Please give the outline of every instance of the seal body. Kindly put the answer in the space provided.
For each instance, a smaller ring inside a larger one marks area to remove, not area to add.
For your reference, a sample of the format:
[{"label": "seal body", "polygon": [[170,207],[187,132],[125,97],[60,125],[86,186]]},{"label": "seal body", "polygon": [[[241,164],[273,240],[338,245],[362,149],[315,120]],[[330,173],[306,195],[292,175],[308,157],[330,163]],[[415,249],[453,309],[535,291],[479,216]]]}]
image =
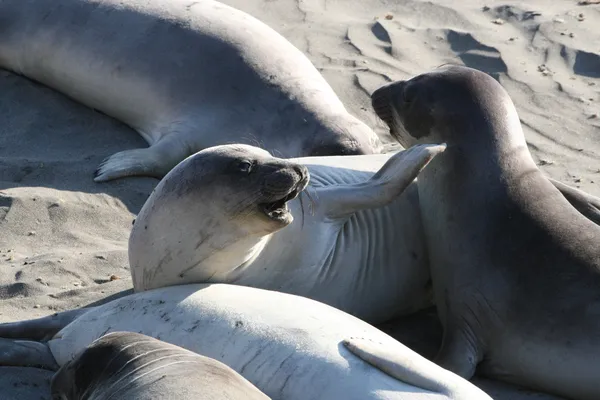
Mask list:
[{"label": "seal body", "polygon": [[294,220],[289,226],[273,234],[261,252],[253,262],[223,277],[224,281],[305,296],[325,303],[354,315],[370,323],[379,323],[398,316],[406,315],[432,304],[428,256],[419,206],[417,180],[410,182],[402,193],[386,204],[376,204],[336,216],[327,214],[326,203],[331,202],[335,211],[335,203],[348,194],[343,191],[350,187],[363,190],[360,186],[371,180],[393,155],[379,155],[301,158],[292,160],[306,166],[311,178],[307,188],[288,204]]},{"label": "seal body", "polygon": [[263,147],[285,157],[338,154],[358,154],[379,152],[379,140],[373,131],[346,111],[338,97],[305,55],[270,27],[245,13],[215,1],[105,0],[7,0],[0,3],[0,66],[51,87],[78,101],[113,117],[132,127],[149,143],[149,148],[123,151],[108,158],[98,168],[95,181],[103,181],[131,175],[145,175],[161,177],[185,157],[206,147],[226,143],[247,143]]},{"label": "seal body", "polygon": [[538,169],[528,151],[517,113],[510,98],[500,84],[486,74],[469,68],[452,66],[433,71],[404,82],[397,82],[381,89],[372,96],[380,114],[389,121],[397,137],[405,145],[443,141],[447,143],[447,150],[433,161],[419,176],[419,196],[430,258],[435,298],[444,328],[443,342],[436,359],[439,364],[467,378],[472,376],[477,365],[482,373],[523,386],[575,399],[590,400],[600,398],[600,388],[596,379],[600,376],[600,269],[600,227],[580,213]]},{"label": "seal body", "polygon": [[[417,146],[396,154],[307,158],[283,160],[271,156],[263,150],[249,146],[223,146],[207,149],[188,158],[171,171],[158,185],[137,216],[129,241],[129,256],[134,288],[139,291],[178,284],[211,282],[232,283],[295,294],[318,300],[372,323],[382,322],[396,316],[407,314],[431,304],[427,253],[423,233],[415,177],[444,146]],[[266,221],[260,209],[265,191],[280,192],[282,214],[289,214],[286,224],[276,224]],[[297,187],[304,178],[286,183],[280,189],[272,171],[278,165],[295,176],[309,175],[308,186]],[[231,170],[230,165],[252,165],[250,172]],[[294,169],[306,171],[296,175]]]},{"label": "seal body", "polygon": [[[330,400],[344,399],[355,400],[421,400],[426,399],[489,400],[488,396],[467,381],[427,360],[372,326],[335,308],[303,297],[236,285],[216,284],[175,286],[131,294],[87,311],[82,309],[82,313],[46,343],[59,366],[63,365],[94,341],[109,332],[128,331],[141,333],[222,362],[236,371],[271,398],[285,400],[315,399]],[[47,319],[23,322],[35,334],[45,331]],[[0,363],[12,354],[12,349],[2,341]],[[0,334],[4,336],[15,327],[14,323],[8,327],[0,323]]]},{"label": "seal body", "polygon": [[177,400],[210,400],[214,399],[249,400],[268,400],[269,398],[257,389],[239,374],[220,362],[141,334],[130,332],[115,332],[100,337],[87,347],[72,360],[65,363],[53,377],[51,387],[53,398],[64,400],[84,400],[88,399],[103,400],[150,400],[154,399]]}]

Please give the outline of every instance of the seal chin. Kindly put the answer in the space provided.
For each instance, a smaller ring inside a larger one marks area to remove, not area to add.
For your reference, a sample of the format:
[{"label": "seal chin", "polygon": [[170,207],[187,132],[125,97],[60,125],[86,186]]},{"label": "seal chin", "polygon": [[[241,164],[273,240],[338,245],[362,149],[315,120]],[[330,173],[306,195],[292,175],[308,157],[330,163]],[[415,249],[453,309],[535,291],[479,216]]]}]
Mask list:
[{"label": "seal chin", "polygon": [[260,207],[264,214],[270,219],[274,221],[280,222],[284,224],[288,224],[292,222],[293,218],[285,201],[284,200],[271,203],[264,203],[260,205]]},{"label": "seal chin", "polygon": [[273,201],[263,203],[259,203],[259,207],[264,214],[270,219],[285,225],[289,224],[293,221],[293,217],[288,208],[287,202],[296,198],[304,190],[308,183],[308,178],[304,178],[297,182],[290,190],[287,194]]}]

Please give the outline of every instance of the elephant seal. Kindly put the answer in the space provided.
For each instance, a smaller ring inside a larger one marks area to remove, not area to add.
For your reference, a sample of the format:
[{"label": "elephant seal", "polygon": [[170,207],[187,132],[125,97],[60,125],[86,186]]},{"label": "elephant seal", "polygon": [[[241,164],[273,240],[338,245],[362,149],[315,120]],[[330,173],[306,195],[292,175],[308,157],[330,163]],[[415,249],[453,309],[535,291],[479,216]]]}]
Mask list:
[{"label": "elephant seal", "polygon": [[222,145],[203,150],[181,162],[161,180],[138,214],[129,239],[129,259],[134,289],[138,291],[179,284],[196,283],[232,283],[300,295],[321,301],[372,323],[380,322],[415,311],[431,304],[428,263],[418,207],[417,191],[412,182],[429,161],[444,149],[444,145],[422,145],[395,154],[292,159],[286,160],[273,157],[265,150],[247,145]]},{"label": "elephant seal", "polygon": [[127,124],[138,132],[149,144],[150,148],[127,150],[110,156],[96,169],[95,182],[136,175],[161,177],[185,157],[207,147],[229,143],[244,143],[257,145],[284,157],[363,154],[379,153],[381,144],[376,134],[361,121],[349,114],[330,86],[305,55],[269,26],[241,11],[212,0],[195,1],[187,0],[5,0],[0,3],[0,67],[28,77]]},{"label": "elephant seal", "polygon": [[13,336],[15,328],[29,340],[0,340],[0,365],[32,365],[52,369],[67,362],[96,339],[110,332],[123,331],[138,332],[220,361],[239,373],[273,400],[337,399],[360,400],[491,400],[488,396],[474,385],[424,358],[369,324],[337,309],[304,297],[238,285],[218,284],[192,284],[167,287],[132,294],[91,309],[79,309],[80,315],[70,314],[72,321],[45,344],[30,340],[46,335],[57,326],[51,317],[0,325],[0,337]]},{"label": "elephant seal", "polygon": [[130,332],[113,332],[101,337],[88,346],[72,360],[66,362],[53,377],[51,384],[52,397],[56,400],[128,400],[132,399],[141,400],[163,399],[168,400],[208,400],[219,399],[242,400],[268,400],[269,398],[231,368],[215,360],[141,334]]},{"label": "elephant seal", "polygon": [[568,398],[587,400],[600,398],[598,379],[600,373],[600,227],[575,209],[537,167],[529,153],[516,110],[508,94],[498,82],[485,73],[465,67],[449,66],[425,73],[406,81],[389,84],[373,95],[379,113],[389,121],[398,140],[404,145],[444,141],[448,147],[419,176],[418,191],[429,254],[435,299],[444,329],[442,345],[435,359],[440,365],[468,379],[478,370],[484,375]]}]

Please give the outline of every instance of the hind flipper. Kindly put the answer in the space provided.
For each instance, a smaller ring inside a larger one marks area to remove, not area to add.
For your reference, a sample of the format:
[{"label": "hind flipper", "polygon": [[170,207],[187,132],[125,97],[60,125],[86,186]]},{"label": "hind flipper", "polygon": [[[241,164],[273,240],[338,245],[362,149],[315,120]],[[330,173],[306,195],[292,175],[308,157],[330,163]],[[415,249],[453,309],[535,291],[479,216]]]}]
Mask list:
[{"label": "hind flipper", "polygon": [[0,338],[33,340],[38,341],[45,341],[51,339],[54,335],[81,315],[88,312],[91,308],[82,308],[58,313],[40,318],[14,322],[4,323],[0,323]]},{"label": "hind flipper", "polygon": [[572,187],[554,179],[548,178],[551,183],[556,187],[571,204],[575,208],[582,214],[592,221],[599,225],[600,225],[600,199],[581,190]]},{"label": "hind flipper", "polygon": [[132,176],[145,176],[154,177],[160,179],[166,175],[171,169],[188,156],[192,154],[192,152],[183,139],[182,134],[171,134],[160,139],[158,142],[147,148],[127,150],[119,152],[103,160],[96,170],[94,181],[101,182]]},{"label": "hind flipper", "polygon": [[35,367],[54,371],[58,370],[58,365],[48,346],[43,343],[31,341],[25,341],[5,339],[0,339],[0,366],[27,367]]}]

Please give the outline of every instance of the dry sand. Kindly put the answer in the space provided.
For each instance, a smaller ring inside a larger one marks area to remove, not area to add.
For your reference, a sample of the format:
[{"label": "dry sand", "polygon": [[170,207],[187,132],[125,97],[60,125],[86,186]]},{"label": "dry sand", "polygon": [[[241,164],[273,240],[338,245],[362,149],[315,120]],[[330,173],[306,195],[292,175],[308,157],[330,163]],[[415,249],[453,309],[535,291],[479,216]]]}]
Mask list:
[{"label": "dry sand", "polygon": [[[532,154],[548,175],[599,196],[600,188],[600,5],[581,6],[576,0],[553,0],[517,2],[458,0],[411,1],[401,0],[226,0],[231,4],[268,23],[308,55],[352,112],[375,129],[385,141],[394,144],[385,127],[370,108],[369,94],[386,81],[403,79],[447,62],[460,63],[494,74],[507,89],[517,106]],[[141,137],[126,126],[31,81],[2,71],[0,77],[0,224],[3,233],[0,239],[0,322],[27,319],[87,304],[130,287],[126,250],[131,222],[157,181],[150,178],[132,178],[101,184],[92,182],[93,171],[103,158],[124,149],[146,146]],[[47,381],[51,374],[34,369],[0,368],[0,400],[49,400]],[[497,399],[552,399],[547,396],[476,380]]]}]

